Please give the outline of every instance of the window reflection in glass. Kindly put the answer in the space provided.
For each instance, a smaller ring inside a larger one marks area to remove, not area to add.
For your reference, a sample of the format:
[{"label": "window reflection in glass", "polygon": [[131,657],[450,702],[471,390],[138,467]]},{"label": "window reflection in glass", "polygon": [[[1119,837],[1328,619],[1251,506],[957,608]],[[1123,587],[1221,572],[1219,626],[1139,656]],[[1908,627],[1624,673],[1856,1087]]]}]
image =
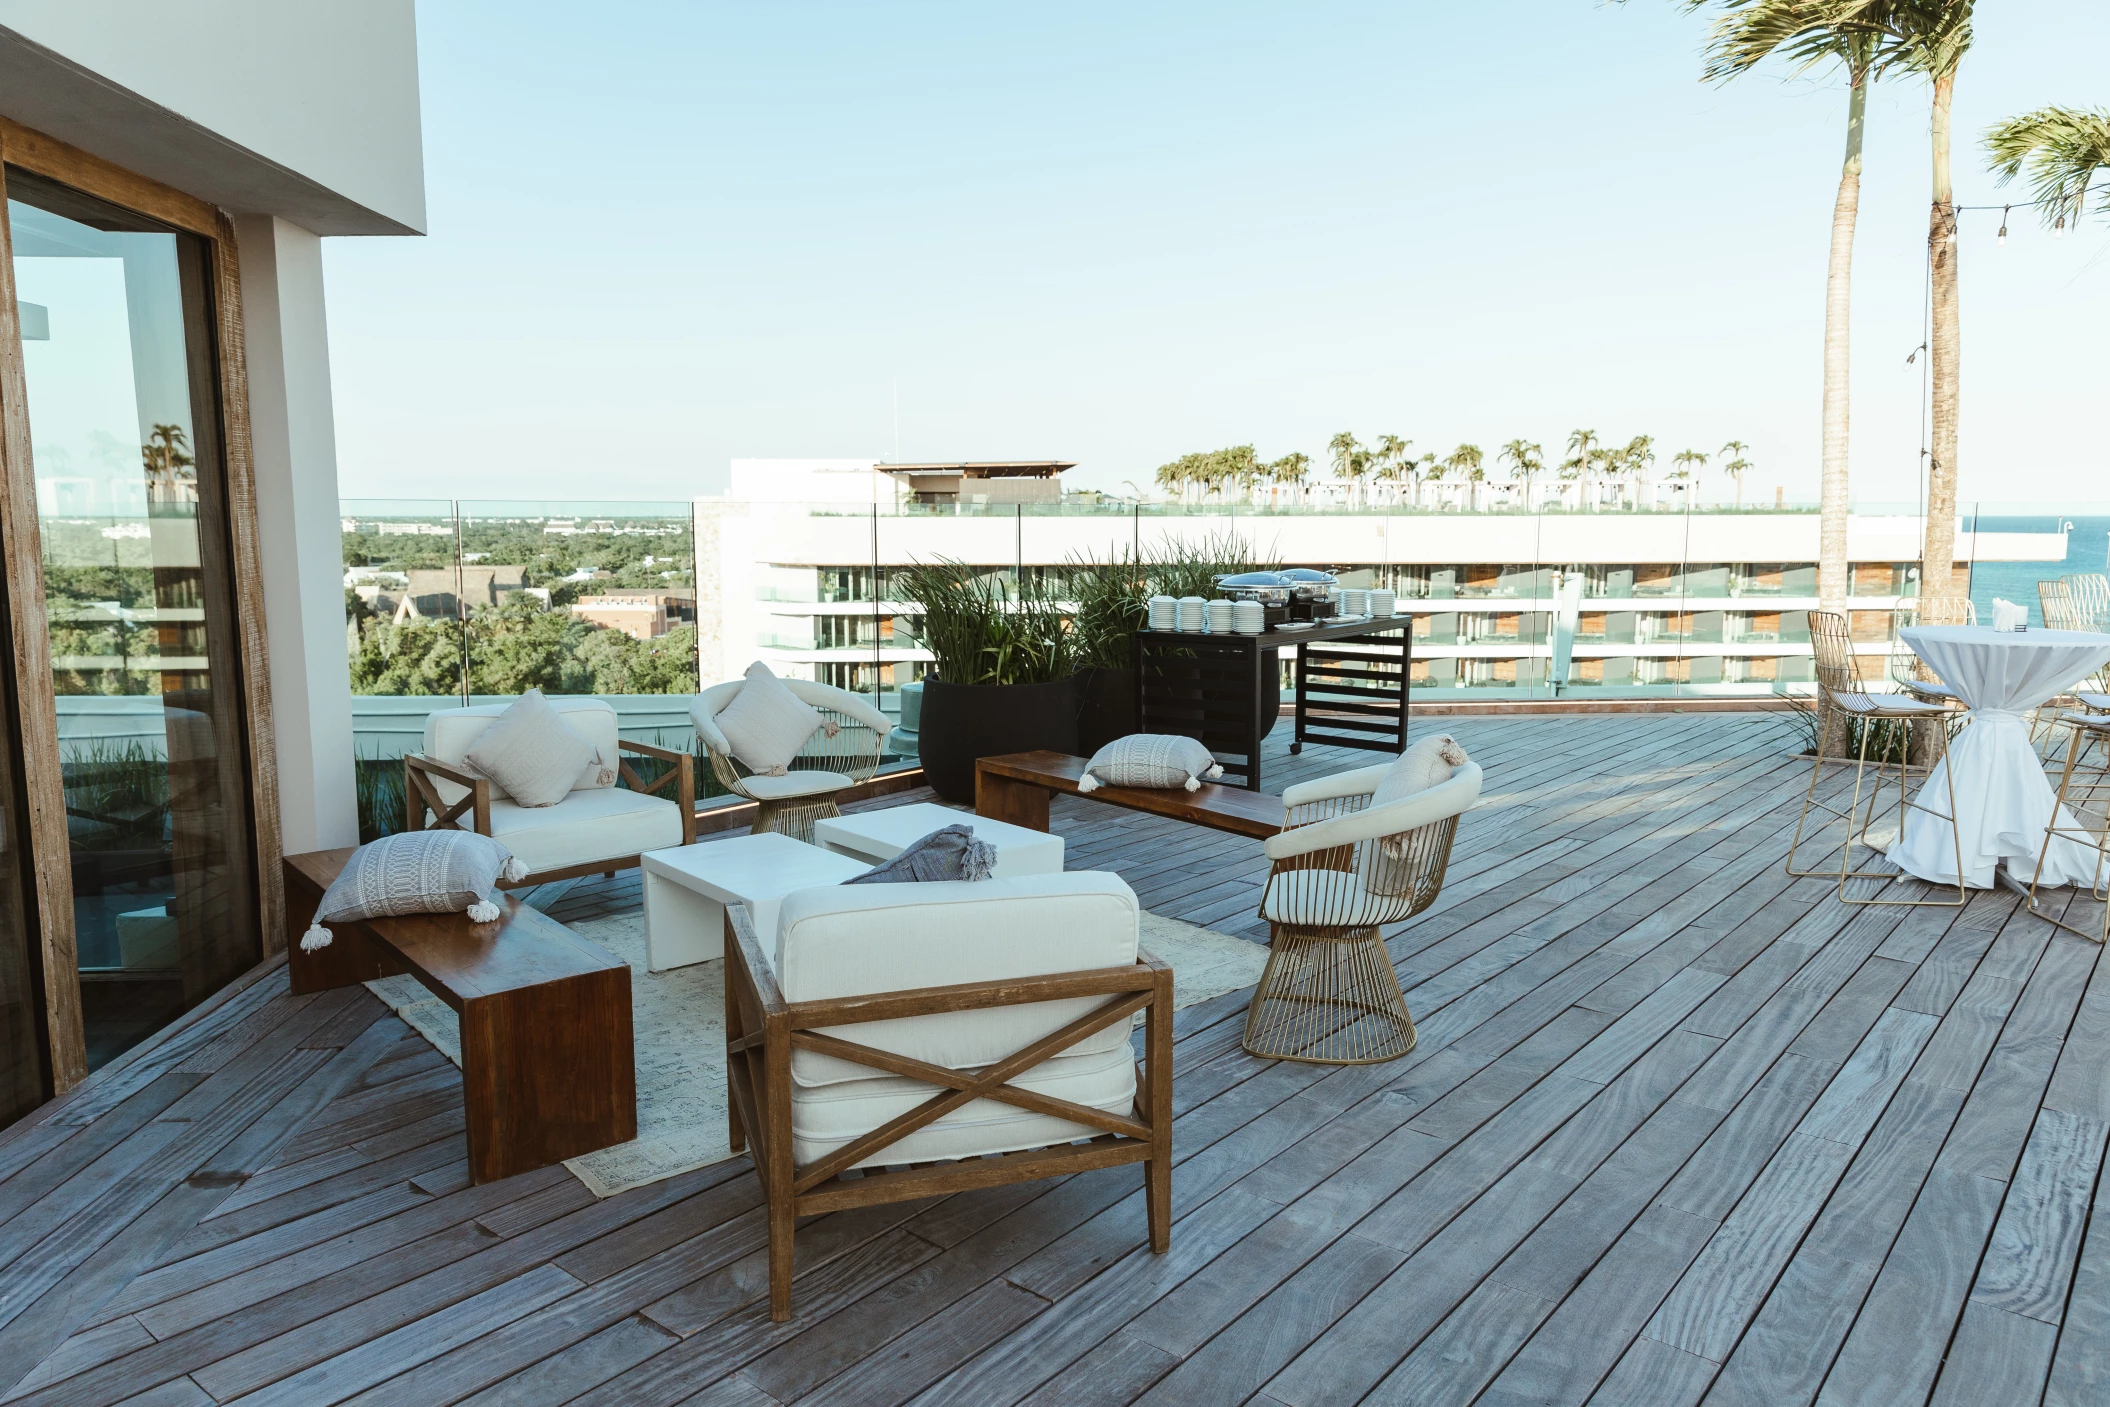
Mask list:
[{"label": "window reflection in glass", "polygon": [[19,302],[71,859],[75,926],[89,1067],[94,1069],[207,996],[260,957],[207,277],[206,242],[10,169],[8,206]]}]

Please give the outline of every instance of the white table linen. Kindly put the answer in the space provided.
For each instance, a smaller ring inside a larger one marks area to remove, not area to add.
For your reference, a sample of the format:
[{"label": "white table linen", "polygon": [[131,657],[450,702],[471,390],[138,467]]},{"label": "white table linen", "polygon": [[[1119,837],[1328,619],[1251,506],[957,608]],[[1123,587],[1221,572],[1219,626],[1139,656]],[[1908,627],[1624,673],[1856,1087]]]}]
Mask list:
[{"label": "white table linen", "polygon": [[[2110,661],[2110,635],[2044,630],[2001,632],[1982,626],[1923,626],[1903,629],[1902,638],[1968,706],[1969,723],[1950,741],[1947,759],[1930,774],[1918,798],[1938,812],[1948,809],[1949,777],[1953,777],[1964,884],[1973,888],[1991,888],[2003,858],[2019,880],[2034,874],[2057,797],[2029,740],[2027,713]],[[1947,822],[1924,811],[1907,810],[1901,838],[1888,854],[1906,871],[1928,882],[1956,884],[1957,846]],[[2054,886],[2093,881],[2099,856],[2090,848],[2060,837],[2046,855],[2041,883]],[[2067,813],[2060,824],[2075,824]]]}]

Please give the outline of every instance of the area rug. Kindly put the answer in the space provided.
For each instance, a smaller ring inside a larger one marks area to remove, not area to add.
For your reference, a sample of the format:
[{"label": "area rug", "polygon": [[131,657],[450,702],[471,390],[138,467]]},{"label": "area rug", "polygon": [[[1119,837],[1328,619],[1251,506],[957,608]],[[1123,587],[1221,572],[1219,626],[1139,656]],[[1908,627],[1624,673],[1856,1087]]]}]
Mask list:
[{"label": "area rug", "polygon": [[[625,961],[632,971],[639,1137],[633,1141],[567,1161],[566,1166],[597,1196],[606,1197],[732,1157],[727,1135],[723,1029],[723,963],[719,959],[655,974],[647,971],[642,912],[570,924],[571,929]],[[1145,911],[1140,924],[1142,946],[1175,968],[1175,1007],[1184,1008],[1257,983],[1268,952],[1258,944]],[[368,988],[454,1064],[461,1064],[458,1017],[411,976],[397,976],[366,983]]]}]

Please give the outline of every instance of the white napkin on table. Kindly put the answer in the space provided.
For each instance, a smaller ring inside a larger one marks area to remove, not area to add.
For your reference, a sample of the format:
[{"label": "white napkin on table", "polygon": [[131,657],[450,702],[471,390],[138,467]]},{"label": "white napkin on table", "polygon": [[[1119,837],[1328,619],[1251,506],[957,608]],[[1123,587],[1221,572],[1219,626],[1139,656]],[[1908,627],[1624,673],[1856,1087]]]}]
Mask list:
[{"label": "white napkin on table", "polygon": [[2026,607],[2001,598],[1993,598],[1993,627],[1996,631],[2013,632],[2025,630],[2029,613]]}]

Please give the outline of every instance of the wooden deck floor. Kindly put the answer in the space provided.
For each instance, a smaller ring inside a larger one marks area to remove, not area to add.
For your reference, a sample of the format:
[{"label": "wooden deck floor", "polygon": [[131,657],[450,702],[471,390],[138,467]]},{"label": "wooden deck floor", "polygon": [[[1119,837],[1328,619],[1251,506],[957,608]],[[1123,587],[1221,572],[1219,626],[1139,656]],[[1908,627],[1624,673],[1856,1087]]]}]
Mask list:
[{"label": "wooden deck floor", "polygon": [[[0,1396],[30,1404],[358,1403],[1041,1404],[1850,1403],[2110,1402],[2110,1226],[2089,1220],[2110,1125],[2110,982],[2099,948],[2026,915],[2001,891],[1952,909],[1850,910],[1780,866],[1805,777],[1774,718],[1716,715],[1445,721],[1488,768],[1490,806],[1465,819],[1442,902],[1389,938],[1422,1034],[1407,1060],[1345,1070],[1254,1061],[1239,1051],[1240,993],[1180,1015],[1175,1229],[1169,1256],[1148,1255],[1134,1168],[824,1218],[802,1231],[795,1323],[768,1322],[757,1182],[742,1160],[599,1202],[562,1168],[469,1188],[456,1073],[362,990],[292,999],[278,971],[0,1139]],[[1073,868],[1117,869],[1158,912],[1253,936],[1259,846],[1065,798],[1055,808]],[[637,901],[634,878],[547,897],[559,917]],[[1316,750],[1273,770],[1271,785],[1369,760]]]}]

